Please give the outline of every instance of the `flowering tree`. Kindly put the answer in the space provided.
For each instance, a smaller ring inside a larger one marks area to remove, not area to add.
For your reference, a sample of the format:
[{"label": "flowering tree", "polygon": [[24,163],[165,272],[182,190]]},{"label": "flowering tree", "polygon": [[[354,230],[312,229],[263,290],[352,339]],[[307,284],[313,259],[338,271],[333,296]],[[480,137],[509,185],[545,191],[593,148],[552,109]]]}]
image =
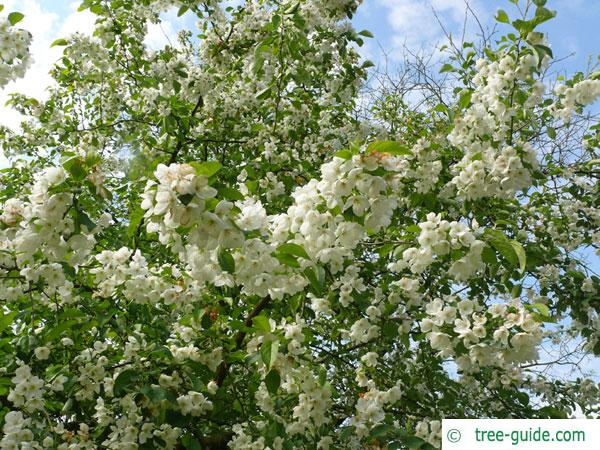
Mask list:
[{"label": "flowering tree", "polygon": [[[598,411],[599,388],[591,379],[560,379],[537,369],[567,362],[542,360],[537,349],[548,342],[574,336],[585,354],[600,353],[600,280],[585,259],[600,248],[600,201],[598,179],[599,124],[581,119],[582,108],[600,95],[600,79],[579,73],[545,93],[552,51],[537,27],[554,16],[543,0],[521,1],[519,18],[500,10],[496,18],[511,30],[493,46],[478,50],[468,42],[455,50],[441,70],[452,75],[454,91],[410,110],[380,101],[363,120],[356,102],[371,63],[362,63],[356,49],[370,33],[354,31],[347,21],[358,6],[358,0],[256,0],[225,9],[218,0],[84,0],[82,6],[98,16],[93,37],[76,35],[53,42],[65,50],[52,72],[56,81],[46,102],[14,94],[10,103],[27,117],[18,133],[3,129],[0,139],[12,166],[3,170],[0,191],[0,399],[1,449],[232,449],[437,448],[440,441],[440,419],[447,417],[570,417],[576,410],[589,416]],[[160,22],[160,12],[174,5],[198,20],[198,31],[180,32],[179,41],[156,51],[144,44],[148,25]],[[2,26],[1,80],[13,79],[27,63],[28,34]]]}]

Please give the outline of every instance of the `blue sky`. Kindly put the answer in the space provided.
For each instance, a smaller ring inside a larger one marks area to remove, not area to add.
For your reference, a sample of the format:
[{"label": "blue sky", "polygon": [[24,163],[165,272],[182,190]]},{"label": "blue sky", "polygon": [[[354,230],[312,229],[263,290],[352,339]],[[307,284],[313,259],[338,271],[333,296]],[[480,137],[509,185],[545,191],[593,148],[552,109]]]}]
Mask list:
[{"label": "blue sky", "polygon": [[[432,12],[434,8],[446,29],[459,39],[462,31],[465,15],[465,0],[365,0],[353,22],[358,29],[369,29],[374,33],[377,44],[370,43],[369,48],[375,57],[380,53],[377,49],[379,43],[392,57],[405,43],[412,48],[427,48],[443,42],[443,33]],[[561,58],[575,54],[561,64],[556,67],[568,73],[574,69],[585,70],[588,65],[588,57],[600,53],[598,34],[598,27],[600,23],[600,0],[548,0],[546,7],[557,11],[558,15],[554,20],[543,25],[540,31],[547,33],[556,58]],[[513,18],[519,16],[515,6],[507,0],[469,0],[469,4],[486,30],[490,30],[495,26],[494,15],[498,9],[502,8]],[[477,26],[470,14],[467,25],[467,37],[476,38]],[[507,25],[499,24],[498,31],[502,33],[512,28]]]}]

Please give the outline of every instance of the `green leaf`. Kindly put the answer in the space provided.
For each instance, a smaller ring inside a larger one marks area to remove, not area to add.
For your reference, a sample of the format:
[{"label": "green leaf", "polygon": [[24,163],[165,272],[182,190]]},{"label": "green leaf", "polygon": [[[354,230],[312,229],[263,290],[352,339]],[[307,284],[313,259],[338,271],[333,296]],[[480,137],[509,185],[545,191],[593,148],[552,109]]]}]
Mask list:
[{"label": "green leaf", "polygon": [[181,442],[184,447],[188,450],[202,450],[202,447],[199,441],[190,433],[186,433],[181,439]]},{"label": "green leaf", "polygon": [[533,20],[529,21],[525,21],[521,19],[517,19],[512,22],[513,27],[518,31],[522,37],[526,37],[535,27],[536,24]]},{"label": "green leaf", "polygon": [[154,403],[158,403],[169,398],[172,394],[164,388],[153,386],[146,385],[142,388],[140,392],[145,395]]},{"label": "green leaf", "polygon": [[495,20],[502,23],[510,23],[509,17],[505,11],[501,9],[499,9],[495,17]]},{"label": "green leaf", "polygon": [[51,47],[60,46],[64,46],[68,45],[68,41],[67,40],[63,38],[59,38],[52,42],[53,43],[49,46]]},{"label": "green leaf", "polygon": [[368,60],[365,60],[361,67],[364,69],[367,69],[371,67],[374,67],[375,65],[372,61]]},{"label": "green leaf", "polygon": [[525,271],[526,257],[525,251],[522,245],[518,242],[510,239],[503,234],[500,230],[494,229],[487,229],[484,234],[485,237],[488,243],[495,249],[508,261],[511,266],[519,267],[522,273]]},{"label": "green leaf", "polygon": [[190,165],[195,168],[197,175],[202,176],[210,177],[214,175],[222,168],[222,164],[216,161],[207,161],[205,162],[189,162]]},{"label": "green leaf", "polygon": [[278,371],[273,369],[268,372],[264,380],[266,385],[267,389],[271,395],[275,395],[277,392],[281,383],[281,379],[280,375]]},{"label": "green leaf", "polygon": [[129,238],[134,236],[140,223],[142,222],[145,212],[139,205],[131,214],[129,224],[127,230],[127,234]]},{"label": "green leaf", "polygon": [[472,91],[470,90],[466,90],[468,91],[463,92],[460,97],[458,103],[459,106],[464,109],[468,107],[471,103]]},{"label": "green leaf", "polygon": [[24,17],[24,14],[23,14],[19,12],[13,12],[8,15],[8,20],[10,23],[13,26],[20,22]]},{"label": "green leaf", "polygon": [[536,303],[531,305],[531,309],[535,309],[536,310],[542,315],[547,317],[551,317],[551,315],[550,310],[548,306],[542,303]]},{"label": "green leaf", "polygon": [[218,257],[218,261],[221,268],[225,271],[231,274],[235,273],[235,261],[229,250],[223,248],[219,250]]},{"label": "green leaf", "polygon": [[401,143],[396,141],[377,141],[370,144],[367,148],[367,153],[375,152],[382,153],[386,153],[397,156],[403,155],[405,156],[412,155],[412,153],[409,149],[407,145]]},{"label": "green leaf", "polygon": [[79,321],[75,320],[68,320],[60,322],[54,327],[49,330],[44,337],[44,342],[48,342],[52,341],[57,338],[65,331],[69,329]]},{"label": "green leaf", "polygon": [[396,429],[395,427],[389,424],[381,424],[376,426],[371,429],[370,436],[376,438],[382,438],[395,431]]},{"label": "green leaf", "polygon": [[79,156],[74,156],[65,160],[62,164],[64,168],[75,180],[79,181],[83,180],[87,176],[87,172],[83,162]]},{"label": "green leaf", "polygon": [[277,247],[277,252],[283,254],[287,254],[306,259],[310,259],[310,257],[302,246],[297,244],[291,243],[286,243]]},{"label": "green leaf", "polygon": [[309,282],[312,289],[315,294],[319,296],[323,296],[325,281],[325,271],[321,266],[317,265],[316,266],[305,269],[304,273]]},{"label": "green leaf", "polygon": [[545,406],[538,410],[539,417],[545,418],[556,419],[567,419],[568,417],[566,412],[554,407],[549,406]]},{"label": "green leaf", "polygon": [[334,156],[340,158],[348,160],[351,160],[354,155],[353,154],[350,150],[346,149],[344,149],[335,153]]},{"label": "green leaf", "polygon": [[548,47],[543,45],[538,44],[534,44],[533,47],[538,56],[540,63],[547,54],[550,58],[553,58],[553,54],[552,50]]},{"label": "green leaf", "polygon": [[517,256],[519,264],[519,266],[521,274],[525,273],[526,263],[526,253],[522,245],[522,244],[517,241],[511,239],[510,243],[514,250]]},{"label": "green leaf", "polygon": [[16,317],[18,313],[16,312],[10,312],[1,316],[0,317],[0,332],[1,332],[8,327],[13,324],[13,321],[15,317]]},{"label": "green leaf", "polygon": [[256,93],[255,98],[259,100],[264,100],[270,97],[271,93],[271,87],[268,87]]},{"label": "green leaf", "polygon": [[432,109],[435,111],[443,113],[448,114],[448,107],[445,105],[441,103],[439,103]]},{"label": "green leaf", "polygon": [[180,7],[177,13],[177,17],[181,17],[183,15],[188,11],[189,7],[184,5]]},{"label": "green leaf", "polygon": [[279,340],[275,340],[273,341],[268,341],[262,344],[260,351],[262,361],[263,361],[269,370],[271,369],[274,363],[277,358],[279,346]]},{"label": "green leaf", "polygon": [[281,264],[294,268],[300,268],[300,265],[296,257],[292,255],[288,254],[274,253],[273,255]]},{"label": "green leaf", "polygon": [[268,332],[271,332],[271,326],[268,318],[264,316],[260,315],[258,316],[257,316],[252,319],[253,327],[257,330]]},{"label": "green leaf", "polygon": [[448,72],[452,72],[454,69],[454,68],[451,64],[445,63],[441,68],[439,72],[442,73]]},{"label": "green leaf", "polygon": [[79,209],[77,209],[77,221],[79,225],[84,225],[87,227],[88,231],[91,231],[96,228],[96,225],[85,212]]},{"label": "green leaf", "polygon": [[135,369],[129,369],[125,370],[118,375],[114,382],[113,388],[113,392],[115,397],[121,397],[127,393],[131,386],[135,384],[139,377],[139,375]]},{"label": "green leaf", "polygon": [[538,25],[552,19],[556,16],[556,11],[553,11],[546,8],[542,6],[539,6],[536,10],[534,19],[535,25]]},{"label": "green leaf", "polygon": [[231,201],[240,201],[244,200],[244,196],[243,195],[239,190],[229,187],[222,187],[217,190],[218,192],[218,197],[224,199]]},{"label": "green leaf", "polygon": [[522,292],[522,285],[520,284],[515,284],[512,289],[511,291],[511,295],[513,299],[515,298],[519,298]]},{"label": "green leaf", "polygon": [[363,30],[358,33],[358,34],[362,36],[370,38],[374,38],[374,36],[370,31],[366,30]]},{"label": "green leaf", "polygon": [[404,441],[409,450],[414,450],[419,449],[425,444],[424,440],[416,436],[409,436],[404,439]]},{"label": "green leaf", "polygon": [[186,206],[190,204],[191,202],[195,197],[195,195],[193,194],[183,194],[178,196],[178,200],[184,205]]}]

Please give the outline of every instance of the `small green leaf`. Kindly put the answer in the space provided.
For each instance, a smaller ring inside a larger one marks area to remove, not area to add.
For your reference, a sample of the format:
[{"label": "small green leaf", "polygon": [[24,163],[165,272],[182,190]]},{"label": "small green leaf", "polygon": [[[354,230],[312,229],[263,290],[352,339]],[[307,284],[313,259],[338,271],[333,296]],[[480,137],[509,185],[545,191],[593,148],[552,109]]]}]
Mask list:
[{"label": "small green leaf", "polygon": [[274,253],[273,255],[281,264],[286,265],[293,268],[300,268],[300,265],[296,257],[292,255],[288,254]]},{"label": "small green leaf", "polygon": [[65,160],[62,164],[64,168],[75,180],[79,181],[83,180],[87,176],[87,172],[83,162],[79,156],[74,156]]},{"label": "small green leaf", "polygon": [[538,25],[552,19],[556,16],[556,11],[553,11],[546,8],[542,6],[539,6],[536,10],[534,19],[535,25]]},{"label": "small green leaf", "polygon": [[[499,230],[493,229],[487,229],[484,234],[489,244],[495,249],[508,261],[511,266],[524,268],[524,250],[517,241],[512,241],[504,235],[504,233]],[[522,250],[523,253],[520,257],[516,252]],[[519,245],[513,245],[514,242]],[[520,246],[520,250],[516,249]]]},{"label": "small green leaf", "polygon": [[19,313],[15,312],[10,312],[1,316],[0,317],[0,332],[1,332],[12,324],[14,319],[17,315]]},{"label": "small green leaf", "polygon": [[319,296],[323,295],[325,282],[325,271],[321,266],[317,265],[316,266],[305,269],[304,273],[309,282],[312,289],[315,294]]},{"label": "small green leaf", "polygon": [[188,433],[186,433],[181,439],[181,444],[188,450],[202,450],[202,446],[198,440],[192,434]]},{"label": "small green leaf", "polygon": [[88,231],[91,231],[96,228],[96,225],[85,212],[79,209],[77,209],[77,220],[80,225],[84,225],[87,227]]},{"label": "small green leaf", "polygon": [[459,106],[464,109],[468,107],[471,103],[471,99],[473,91],[469,90],[468,90],[464,92],[463,92],[460,97],[458,103]]},{"label": "small green leaf", "polygon": [[24,17],[24,14],[23,14],[19,12],[13,12],[8,15],[8,20],[10,23],[13,26],[20,22]]},{"label": "small green leaf", "polygon": [[235,261],[229,250],[222,248],[218,254],[218,261],[221,268],[225,271],[231,274],[235,273]]},{"label": "small green leaf", "polygon": [[374,38],[374,36],[370,31],[366,30],[363,30],[358,33],[358,34],[362,36],[370,38]]},{"label": "small green leaf", "polygon": [[403,155],[406,156],[412,155],[412,153],[409,149],[407,145],[401,143],[396,141],[377,141],[370,144],[367,148],[367,153],[375,152],[382,153],[386,153],[397,156]]},{"label": "small green leaf", "polygon": [[540,61],[540,63],[547,54],[550,58],[553,58],[553,54],[552,50],[548,47],[543,45],[538,44],[534,44],[533,47]]},{"label": "small green leaf", "polygon": [[113,386],[113,392],[116,397],[121,397],[126,394],[130,387],[135,384],[139,376],[136,370],[132,369],[128,369],[120,373],[115,380]]},{"label": "small green leaf", "polygon": [[67,40],[63,38],[59,38],[52,42],[51,46],[50,47],[60,46],[64,46],[68,45],[68,41]]},{"label": "small green leaf", "polygon": [[439,72],[442,73],[448,72],[452,72],[454,69],[454,68],[451,64],[445,63],[441,68]]},{"label": "small green leaf", "polygon": [[270,97],[271,93],[271,87],[268,87],[256,93],[255,98],[259,100],[264,100]]},{"label": "small green leaf", "polygon": [[497,260],[495,252],[491,247],[487,246],[483,248],[481,256],[484,263],[492,265],[497,263]]},{"label": "small green leaf", "polygon": [[441,103],[438,103],[433,109],[434,111],[443,113],[447,114],[448,112],[448,107],[445,105]]},{"label": "small green leaf", "polygon": [[280,375],[278,371],[274,369],[271,369],[264,379],[267,389],[271,395],[275,395],[277,392],[281,383],[281,379]]},{"label": "small green leaf", "polygon": [[375,65],[372,61],[368,60],[365,60],[361,67],[364,69],[367,69],[371,67],[374,67]]},{"label": "small green leaf", "polygon": [[139,205],[131,214],[129,224],[127,230],[127,234],[129,238],[133,237],[137,231],[138,226],[139,226],[143,219],[145,212]]},{"label": "small green leaf", "polygon": [[310,257],[302,246],[297,244],[291,243],[287,243],[281,245],[277,247],[277,253],[288,254],[306,259],[310,259]]},{"label": "small green leaf", "polygon": [[242,193],[238,190],[233,188],[227,187],[222,187],[217,190],[218,192],[218,197],[221,198],[232,201],[240,201],[244,200],[244,197]]},{"label": "small green leaf", "polygon": [[353,154],[350,150],[346,149],[344,149],[335,153],[334,156],[340,158],[348,160],[351,160],[354,155]]},{"label": "small green leaf", "polygon": [[177,17],[181,17],[183,15],[188,11],[189,7],[184,5],[180,7],[177,13]]},{"label": "small green leaf", "polygon": [[271,326],[268,318],[264,316],[260,315],[258,316],[257,316],[252,319],[253,327],[254,328],[258,330],[267,332],[271,332]]},{"label": "small green leaf", "polygon": [[522,285],[520,284],[515,284],[512,289],[511,291],[511,295],[513,299],[515,298],[519,298],[522,292]]},{"label": "small green leaf", "polygon": [[548,317],[552,316],[551,315],[549,307],[545,304],[541,303],[536,303],[531,305],[531,309],[535,309],[536,310],[542,315]]},{"label": "small green leaf", "polygon": [[389,424],[381,424],[376,426],[370,431],[370,436],[376,438],[381,438],[385,437],[396,429],[395,427]]},{"label": "small green leaf", "polygon": [[273,341],[268,341],[262,344],[260,351],[261,357],[262,360],[269,369],[271,369],[274,363],[277,358],[279,346],[279,340],[275,340]]},{"label": "small green leaf", "polygon": [[504,10],[500,9],[499,9],[495,17],[496,21],[503,23],[510,23],[510,20],[507,14]]},{"label": "small green leaf", "polygon": [[65,331],[69,329],[79,321],[75,320],[68,320],[66,321],[62,321],[58,323],[55,327],[49,329],[49,330],[43,338],[44,342],[50,342],[57,338]]},{"label": "small green leaf", "polygon": [[197,175],[203,176],[210,177],[214,175],[222,168],[222,164],[216,161],[207,161],[205,162],[189,162],[190,165],[195,168]]},{"label": "small green leaf", "polygon": [[178,200],[184,205],[186,206],[190,204],[191,202],[195,197],[195,195],[190,193],[191,194],[183,194],[178,196]]},{"label": "small green leaf", "polygon": [[517,241],[511,239],[510,243],[514,250],[517,256],[521,273],[522,275],[525,271],[526,265],[526,253],[522,245],[522,244]]}]

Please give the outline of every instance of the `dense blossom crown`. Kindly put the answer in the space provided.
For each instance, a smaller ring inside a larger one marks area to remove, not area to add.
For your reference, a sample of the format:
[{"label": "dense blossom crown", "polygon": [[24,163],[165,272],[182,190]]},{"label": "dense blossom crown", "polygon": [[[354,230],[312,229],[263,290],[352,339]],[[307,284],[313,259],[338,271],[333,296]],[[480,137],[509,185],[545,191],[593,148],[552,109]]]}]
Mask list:
[{"label": "dense blossom crown", "polygon": [[[370,64],[361,60],[357,49],[370,32],[356,32],[348,22],[361,2],[353,0],[251,1],[229,8],[221,1],[85,0],[81,5],[98,17],[93,36],[74,36],[56,41],[65,51],[51,72],[56,81],[44,102],[16,95],[10,102],[28,118],[18,133],[0,129],[0,142],[11,159],[0,180],[0,424],[0,449],[272,449],[438,448],[441,441],[441,420],[446,417],[568,417],[577,409],[590,416],[598,413],[600,390],[592,377],[565,379],[552,371],[553,364],[578,366],[576,358],[600,353],[599,279],[587,260],[600,254],[600,205],[598,199],[599,125],[581,114],[600,94],[600,79],[578,74],[551,87],[546,75],[553,51],[536,27],[554,16],[540,0],[529,1],[523,17],[512,21],[502,9],[496,19],[515,29],[481,52],[470,42],[448,59],[437,82],[426,86],[426,100],[415,108],[384,82],[366,110],[358,101]],[[28,63],[29,33],[14,27],[20,16],[10,15],[0,26],[0,85],[21,76]],[[180,16],[194,15],[198,26],[161,49],[150,50],[146,43],[147,33],[173,5]],[[559,354],[547,360],[547,348]]]}]

